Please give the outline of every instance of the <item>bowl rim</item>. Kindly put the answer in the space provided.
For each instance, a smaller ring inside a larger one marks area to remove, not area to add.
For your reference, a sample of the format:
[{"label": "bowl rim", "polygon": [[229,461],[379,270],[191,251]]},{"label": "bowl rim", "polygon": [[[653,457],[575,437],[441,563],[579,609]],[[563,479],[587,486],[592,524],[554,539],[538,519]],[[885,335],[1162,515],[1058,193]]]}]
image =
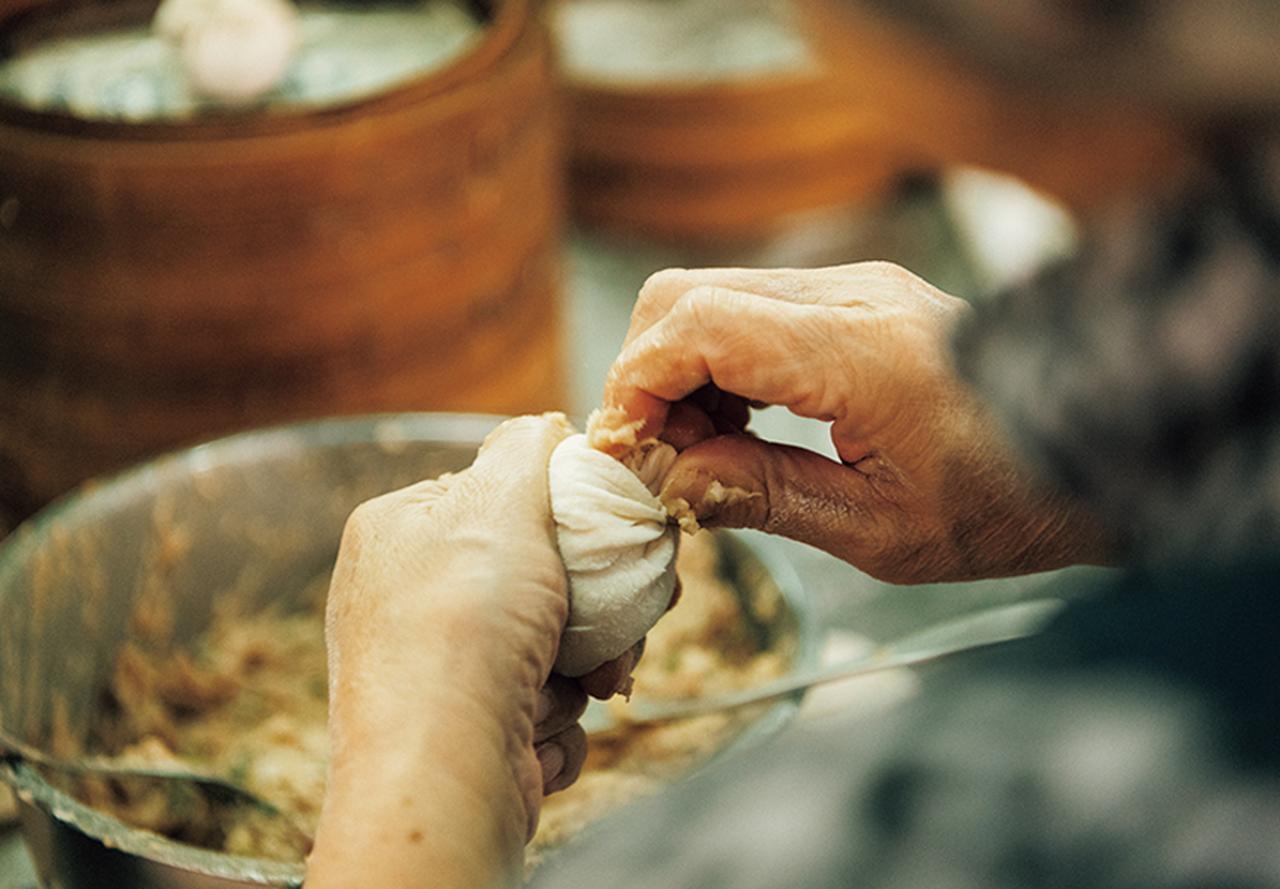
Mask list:
[{"label": "bowl rim", "polygon": [[[69,515],[84,509],[90,515],[124,499],[146,495],[174,477],[198,473],[213,466],[230,466],[296,450],[300,444],[342,445],[372,442],[477,446],[506,417],[492,414],[411,412],[339,416],[252,429],[173,451],[99,480],[92,479],[55,500],[0,542],[0,590],[19,565]],[[269,886],[301,886],[306,865],[237,855],[199,848],[130,826],[114,816],[97,811],[45,781],[35,769],[25,764],[0,762],[0,779],[12,786],[21,806],[37,809],[37,813],[110,849],[176,870]],[[792,660],[793,669],[815,666],[819,655],[821,622],[797,571],[777,540],[760,532],[722,531],[735,547],[757,560],[775,587],[795,623],[796,647]],[[701,768],[776,734],[797,713],[801,692],[778,702],[697,767]]]}]

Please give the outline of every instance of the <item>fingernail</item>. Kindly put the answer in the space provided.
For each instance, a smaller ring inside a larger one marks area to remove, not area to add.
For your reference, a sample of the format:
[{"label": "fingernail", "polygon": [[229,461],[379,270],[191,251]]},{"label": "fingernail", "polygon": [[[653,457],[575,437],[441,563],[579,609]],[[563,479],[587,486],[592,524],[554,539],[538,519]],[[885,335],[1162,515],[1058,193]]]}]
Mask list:
[{"label": "fingernail", "polygon": [[539,725],[546,721],[553,713],[555,706],[555,697],[549,688],[544,686],[539,692],[535,703],[534,718],[534,724]]},{"label": "fingernail", "polygon": [[544,787],[558,777],[565,767],[566,755],[560,744],[553,742],[547,742],[537,748],[536,752],[541,768]]}]

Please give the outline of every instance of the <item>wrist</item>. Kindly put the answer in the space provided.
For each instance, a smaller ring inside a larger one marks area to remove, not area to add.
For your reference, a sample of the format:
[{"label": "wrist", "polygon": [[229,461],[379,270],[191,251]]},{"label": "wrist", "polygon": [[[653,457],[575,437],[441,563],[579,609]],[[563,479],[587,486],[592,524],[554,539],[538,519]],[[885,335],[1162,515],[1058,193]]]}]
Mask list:
[{"label": "wrist", "polygon": [[[531,820],[511,731],[462,695],[436,692],[419,696],[421,707],[381,712],[376,699],[361,701],[357,707],[337,707],[331,717],[332,753],[328,789],[310,868],[319,878],[308,881],[311,885],[415,885],[429,874],[431,885],[446,889],[476,889],[506,885],[518,875]],[[343,873],[360,875],[355,884],[339,878]]]}]

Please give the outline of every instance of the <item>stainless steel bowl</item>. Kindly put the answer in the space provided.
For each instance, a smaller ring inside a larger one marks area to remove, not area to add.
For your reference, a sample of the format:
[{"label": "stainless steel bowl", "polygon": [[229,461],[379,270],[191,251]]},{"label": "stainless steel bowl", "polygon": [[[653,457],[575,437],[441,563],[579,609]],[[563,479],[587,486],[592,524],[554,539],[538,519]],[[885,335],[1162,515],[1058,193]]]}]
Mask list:
[{"label": "stainless steel bowl", "polygon": [[[332,563],[345,519],[358,502],[416,481],[469,466],[479,444],[500,418],[474,415],[409,414],[320,421],[239,435],[168,456],[64,498],[18,530],[0,547],[0,724],[34,745],[48,745],[56,733],[83,743],[96,701],[112,672],[119,649],[136,629],[132,621],[141,602],[170,604],[173,638],[179,642],[195,637],[210,623],[216,599],[229,594],[259,607],[298,591]],[[301,866],[209,852],[136,830],[65,795],[23,765],[0,765],[0,778],[17,790],[24,833],[43,885],[65,889],[129,886],[138,889],[225,889],[229,887],[302,885]],[[816,630],[811,611],[788,567],[761,541],[734,536],[724,542],[749,619],[764,645],[789,647],[798,666],[816,659]],[[795,704],[785,703],[765,715],[738,743],[749,743],[784,724]]]}]

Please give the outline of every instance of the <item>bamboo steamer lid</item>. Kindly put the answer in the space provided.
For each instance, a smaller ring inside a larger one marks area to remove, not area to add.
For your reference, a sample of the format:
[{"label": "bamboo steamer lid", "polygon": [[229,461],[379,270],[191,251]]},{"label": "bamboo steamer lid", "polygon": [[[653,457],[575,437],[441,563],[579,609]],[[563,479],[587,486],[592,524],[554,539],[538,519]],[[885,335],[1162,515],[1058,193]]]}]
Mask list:
[{"label": "bamboo steamer lid", "polygon": [[523,0],[495,3],[484,35],[468,53],[439,70],[359,102],[311,111],[200,117],[186,123],[118,123],[82,120],[0,104],[0,503],[22,515],[81,481],[173,446],[252,426],[341,413],[437,409],[518,413],[562,406],[564,397],[558,324],[557,256],[561,214],[559,154],[547,36]]}]

